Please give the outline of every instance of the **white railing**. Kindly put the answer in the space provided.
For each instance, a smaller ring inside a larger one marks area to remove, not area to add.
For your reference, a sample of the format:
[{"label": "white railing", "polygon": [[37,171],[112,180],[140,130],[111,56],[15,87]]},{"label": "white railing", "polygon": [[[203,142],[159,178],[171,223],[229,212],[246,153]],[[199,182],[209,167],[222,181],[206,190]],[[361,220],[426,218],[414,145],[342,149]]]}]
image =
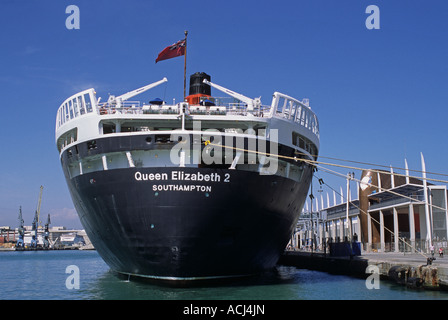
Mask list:
[{"label": "white railing", "polygon": [[299,125],[309,130],[319,138],[319,125],[317,117],[308,105],[308,100],[302,102],[279,92],[275,92],[273,98],[271,106],[270,115],[280,118],[286,119]]},{"label": "white railing", "polygon": [[76,94],[70,97],[63,102],[59,108],[57,113],[56,124],[56,131],[63,125],[69,121],[78,117],[88,114],[96,112],[97,104],[96,96],[95,92],[93,88],[92,88]]},{"label": "white railing", "polygon": [[[119,108],[106,104],[108,103],[100,104],[98,108],[98,114],[102,115],[123,114],[132,114],[136,115],[149,114],[155,115],[166,114],[166,115],[173,114],[181,114],[181,109],[180,104],[174,105],[151,105],[141,104],[140,102],[127,101]],[[189,105],[189,114],[194,115],[240,115],[245,116],[249,113],[247,110],[247,106],[239,103],[231,103],[227,106],[221,105],[208,106],[196,105]],[[250,112],[253,115],[257,117],[269,117],[269,113],[271,108],[270,106],[261,106],[261,107]]]},{"label": "white railing", "polygon": [[[247,105],[232,98],[230,102],[228,98],[214,98],[215,105],[210,106],[194,105],[189,105],[189,113],[192,115],[224,115],[245,116],[249,114],[256,117],[262,117],[267,118],[272,116],[285,118],[298,124],[310,130],[319,138],[319,131],[317,118],[310,108],[303,103],[286,95],[276,92],[273,99],[271,106],[267,106],[263,105],[252,110],[247,111]],[[108,115],[129,114],[133,115],[152,114],[181,114],[181,103],[174,105],[167,105],[143,104],[139,101],[123,101],[119,107],[108,102],[102,103],[97,103],[96,93],[93,88],[76,94],[66,99],[58,109],[56,121],[56,130],[66,123],[74,119],[87,114],[95,113],[99,115]]]},{"label": "white railing", "polygon": [[121,103],[121,107],[117,107],[106,102],[105,103],[101,103],[98,105],[97,112],[99,115],[116,114],[140,114],[141,109],[141,102],[139,101],[122,101]]}]

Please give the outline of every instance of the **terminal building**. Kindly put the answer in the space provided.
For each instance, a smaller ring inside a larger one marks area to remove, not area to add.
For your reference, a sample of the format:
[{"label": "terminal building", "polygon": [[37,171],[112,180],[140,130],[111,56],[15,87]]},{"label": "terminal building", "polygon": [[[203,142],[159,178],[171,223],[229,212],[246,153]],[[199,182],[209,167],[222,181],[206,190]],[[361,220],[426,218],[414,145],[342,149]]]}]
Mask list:
[{"label": "terminal building", "polygon": [[[336,197],[336,192],[333,192],[333,203],[330,205],[329,194],[325,206],[323,194],[319,198],[314,198],[314,205],[305,207],[290,244],[294,249],[325,250],[328,242],[359,241],[364,252],[429,252],[432,245],[436,251],[440,248],[447,248],[448,231],[447,226],[448,217],[447,204],[447,185],[438,185],[428,182],[425,175],[421,179],[410,177],[408,171],[403,175],[397,174],[392,171],[376,170],[362,170],[361,183],[357,183],[357,199],[349,201],[349,206],[341,188],[340,196],[342,200],[337,204]],[[425,172],[424,161],[422,156],[422,172]],[[348,177],[347,184],[351,182]]]}]

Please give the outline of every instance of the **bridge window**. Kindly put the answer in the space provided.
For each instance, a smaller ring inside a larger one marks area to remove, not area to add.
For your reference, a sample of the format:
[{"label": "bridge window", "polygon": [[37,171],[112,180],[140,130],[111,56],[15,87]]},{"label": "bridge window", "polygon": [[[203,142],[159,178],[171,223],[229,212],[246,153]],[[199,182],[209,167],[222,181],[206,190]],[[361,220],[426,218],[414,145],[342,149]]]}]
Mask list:
[{"label": "bridge window", "polygon": [[90,97],[90,96],[88,93],[84,95],[84,98],[86,109],[87,112],[90,113],[94,110],[92,110],[92,105]]},{"label": "bridge window", "polygon": [[292,132],[292,144],[308,152],[316,158],[317,158],[317,148],[313,142],[296,132]]}]

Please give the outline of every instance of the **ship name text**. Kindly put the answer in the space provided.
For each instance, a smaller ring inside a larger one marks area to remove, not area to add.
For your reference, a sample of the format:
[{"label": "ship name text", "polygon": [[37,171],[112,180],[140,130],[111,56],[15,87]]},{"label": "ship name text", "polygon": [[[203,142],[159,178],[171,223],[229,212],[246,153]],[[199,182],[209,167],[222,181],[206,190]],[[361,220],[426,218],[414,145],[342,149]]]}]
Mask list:
[{"label": "ship name text", "polygon": [[224,179],[222,179],[221,175],[217,173],[203,174],[201,172],[193,173],[189,173],[182,171],[172,171],[171,174],[165,173],[144,173],[137,171],[134,175],[135,180],[138,181],[184,181],[207,182],[230,182],[230,174],[228,173],[224,174]]}]

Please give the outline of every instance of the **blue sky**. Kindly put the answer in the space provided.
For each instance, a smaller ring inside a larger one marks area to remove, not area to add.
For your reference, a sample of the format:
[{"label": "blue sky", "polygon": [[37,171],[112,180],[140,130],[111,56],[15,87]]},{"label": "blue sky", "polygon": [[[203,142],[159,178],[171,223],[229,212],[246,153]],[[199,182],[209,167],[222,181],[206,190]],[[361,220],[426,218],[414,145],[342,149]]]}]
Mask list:
[{"label": "blue sky", "polygon": [[[61,169],[54,139],[55,116],[58,107],[68,96],[93,86],[105,100],[109,94],[120,94],[166,77],[170,82],[140,96],[145,100],[156,97],[180,100],[183,92],[183,58],[177,58],[154,64],[155,58],[162,49],[183,37],[184,30],[189,30],[187,74],[199,71],[210,73],[214,82],[251,97],[262,97],[263,104],[270,104],[272,92],[278,91],[300,99],[309,97],[312,108],[320,118],[321,156],[368,162],[403,168],[405,156],[411,169],[420,170],[420,151],[424,154],[428,171],[447,174],[448,132],[446,128],[448,92],[448,29],[446,22],[448,2],[441,0],[368,0],[216,1],[80,0],[1,0],[0,5],[0,88],[2,107],[0,134],[0,225],[17,226],[18,208],[22,206],[25,224],[30,225],[36,208],[40,185],[44,185],[41,215],[52,214],[52,224],[80,228]],[[365,25],[367,5],[377,5],[380,10],[380,30],[368,30]],[[66,6],[77,5],[80,11],[80,30],[66,29]],[[319,176],[334,188],[345,187],[345,180],[320,172]],[[335,169],[345,175],[347,169]]]}]

